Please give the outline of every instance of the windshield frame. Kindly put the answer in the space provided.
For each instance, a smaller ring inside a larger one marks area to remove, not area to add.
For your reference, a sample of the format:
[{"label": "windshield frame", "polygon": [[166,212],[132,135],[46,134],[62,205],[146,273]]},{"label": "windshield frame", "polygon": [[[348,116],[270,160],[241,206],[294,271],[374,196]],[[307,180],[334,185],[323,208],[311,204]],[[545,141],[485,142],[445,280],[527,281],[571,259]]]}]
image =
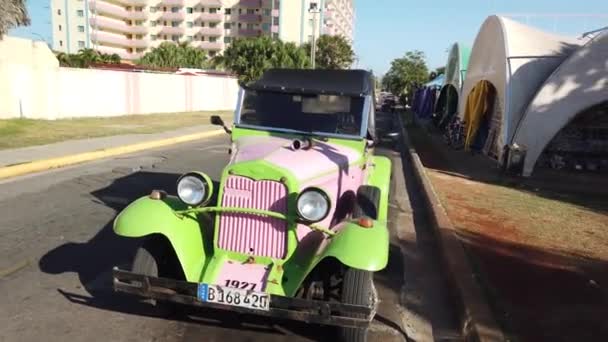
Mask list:
[{"label": "windshield frame", "polygon": [[[319,131],[304,131],[285,128],[272,127],[257,125],[245,124],[240,122],[241,113],[243,108],[243,103],[247,89],[242,87],[241,87],[238,94],[237,105],[234,114],[234,126],[238,128],[244,128],[284,133],[309,135],[356,140],[366,139],[368,135],[368,129],[371,110],[373,110],[373,100],[371,95],[366,95],[364,96],[363,110],[360,130],[359,135],[351,134],[330,133]],[[319,94],[323,96],[327,94]]]}]

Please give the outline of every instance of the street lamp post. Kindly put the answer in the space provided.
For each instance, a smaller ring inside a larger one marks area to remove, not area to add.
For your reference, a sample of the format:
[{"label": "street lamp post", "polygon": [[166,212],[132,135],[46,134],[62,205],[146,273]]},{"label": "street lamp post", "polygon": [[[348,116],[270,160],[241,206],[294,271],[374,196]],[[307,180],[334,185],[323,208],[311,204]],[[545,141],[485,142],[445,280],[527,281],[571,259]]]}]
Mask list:
[{"label": "street lamp post", "polygon": [[312,26],[312,30],[311,53],[311,57],[310,55],[311,61],[312,69],[316,69],[316,30],[317,26],[316,19],[316,15],[321,13],[321,9],[318,8],[318,4],[315,2],[310,2],[309,12],[312,16],[313,25]]}]

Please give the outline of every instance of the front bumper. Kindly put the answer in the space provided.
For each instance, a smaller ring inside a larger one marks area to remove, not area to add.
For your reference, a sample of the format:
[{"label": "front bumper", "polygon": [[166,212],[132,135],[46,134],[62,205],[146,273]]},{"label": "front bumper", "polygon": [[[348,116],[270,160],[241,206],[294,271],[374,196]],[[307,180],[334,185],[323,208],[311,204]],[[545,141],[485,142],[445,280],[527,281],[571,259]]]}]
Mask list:
[{"label": "front bumper", "polygon": [[121,270],[115,267],[113,271],[113,283],[114,291],[127,293],[150,298],[193,306],[233,311],[242,313],[272,317],[317,324],[354,328],[366,328],[371,322],[375,314],[375,307],[371,307],[323,301],[311,300],[274,295],[270,295],[270,309],[266,311],[199,301],[197,297],[198,283],[187,282],[163,278],[152,277]]}]

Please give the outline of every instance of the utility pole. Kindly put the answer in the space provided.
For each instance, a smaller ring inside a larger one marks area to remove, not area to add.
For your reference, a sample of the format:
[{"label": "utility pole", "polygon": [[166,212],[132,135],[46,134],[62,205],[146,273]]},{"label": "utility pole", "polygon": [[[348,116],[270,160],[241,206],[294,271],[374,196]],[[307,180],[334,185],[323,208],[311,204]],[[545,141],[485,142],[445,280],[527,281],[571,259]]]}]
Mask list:
[{"label": "utility pole", "polygon": [[311,53],[311,57],[310,55],[311,61],[312,69],[316,69],[316,27],[317,29],[316,15],[321,13],[321,9],[318,8],[318,4],[315,2],[311,2],[310,5],[308,12],[312,15],[312,30]]}]

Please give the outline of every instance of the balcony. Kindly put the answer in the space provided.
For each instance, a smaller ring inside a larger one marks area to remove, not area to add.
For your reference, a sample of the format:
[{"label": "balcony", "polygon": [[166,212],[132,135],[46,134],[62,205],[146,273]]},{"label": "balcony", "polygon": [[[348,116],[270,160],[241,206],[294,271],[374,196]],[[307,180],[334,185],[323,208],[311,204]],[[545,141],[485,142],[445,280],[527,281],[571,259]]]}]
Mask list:
[{"label": "balcony", "polygon": [[240,21],[248,23],[257,23],[261,22],[262,18],[262,16],[261,15],[251,14],[241,14],[243,15],[239,15],[239,21]]},{"label": "balcony", "polygon": [[222,5],[222,4],[221,0],[201,0],[197,3],[200,5],[206,7],[221,7]]},{"label": "balcony", "polygon": [[277,25],[272,25],[271,28],[271,32],[274,33],[279,33],[279,26]]},{"label": "balcony", "polygon": [[172,6],[183,7],[185,4],[185,0],[161,0],[160,3],[161,5]]},{"label": "balcony", "polygon": [[182,27],[172,27],[164,26],[166,27],[162,27],[160,31],[161,34],[172,35],[182,35],[185,33],[185,29]]},{"label": "balcony", "polygon": [[199,31],[198,32],[199,34],[207,36],[221,36],[223,33],[223,29],[219,27],[213,27],[215,28],[207,27],[201,27]]},{"label": "balcony", "polygon": [[261,35],[261,30],[257,29],[239,29],[238,32],[239,36],[246,37],[257,37]]},{"label": "balcony", "polygon": [[136,20],[144,20],[148,18],[148,13],[143,11],[129,11],[127,12],[127,16],[129,19]]},{"label": "balcony", "polygon": [[147,0],[114,0],[114,1],[122,4],[128,6],[145,6],[147,5],[149,1]]},{"label": "balcony", "polygon": [[169,21],[183,21],[185,18],[185,13],[183,12],[163,12],[159,19],[161,19]]},{"label": "balcony", "polygon": [[223,44],[219,42],[214,42],[202,41],[195,45],[199,48],[209,50],[222,50],[223,46]]},{"label": "balcony", "polygon": [[238,4],[239,6],[247,8],[261,8],[262,6],[262,1],[260,0],[240,0]]},{"label": "balcony", "polygon": [[111,45],[122,46],[140,48],[145,48],[149,46],[149,41],[146,39],[129,39],[124,36],[105,32],[99,31],[94,30],[91,35],[91,39],[93,43],[98,44],[109,44]]},{"label": "balcony", "polygon": [[208,13],[204,12],[206,13],[200,13],[199,20],[209,22],[221,22],[223,19],[223,14],[219,13]]},{"label": "balcony", "polygon": [[148,31],[148,27],[144,26],[134,26],[126,24],[125,22],[120,20],[103,17],[94,17],[89,20],[91,26],[97,28],[128,33],[135,34],[146,34]]},{"label": "balcony", "polygon": [[275,9],[277,8],[273,9],[271,13],[272,17],[279,17],[280,13],[279,9]]},{"label": "balcony", "polygon": [[99,14],[104,14],[122,18],[127,18],[129,12],[123,7],[109,3],[99,0],[89,0],[89,6],[90,10]]}]

